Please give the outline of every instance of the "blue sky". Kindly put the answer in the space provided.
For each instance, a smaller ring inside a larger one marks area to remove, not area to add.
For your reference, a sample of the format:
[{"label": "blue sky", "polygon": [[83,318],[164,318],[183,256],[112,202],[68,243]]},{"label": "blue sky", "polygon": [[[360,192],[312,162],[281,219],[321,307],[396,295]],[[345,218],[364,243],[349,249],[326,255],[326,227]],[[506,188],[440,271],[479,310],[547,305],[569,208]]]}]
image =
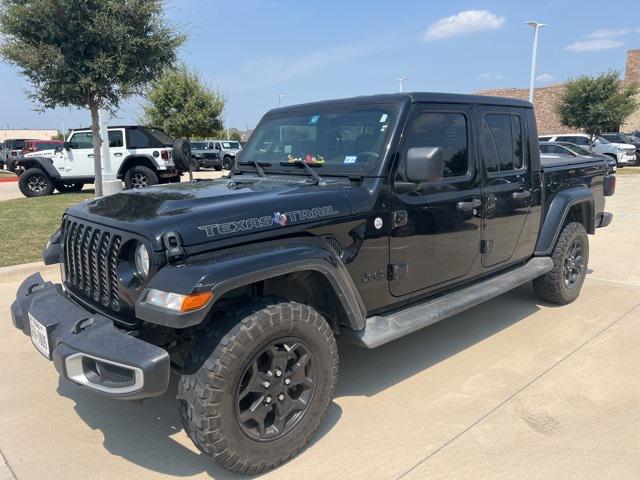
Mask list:
[{"label": "blue sky", "polygon": [[[524,23],[533,19],[549,25],[541,31],[538,62],[539,86],[559,82],[580,74],[594,74],[611,69],[623,71],[627,49],[640,48],[640,12],[637,2],[620,0],[608,6],[596,1],[400,1],[334,1],[244,0],[222,1],[170,0],[166,6],[167,16],[189,35],[189,41],[181,48],[180,57],[227,97],[226,117],[231,126],[239,128],[253,127],[264,112],[278,104],[278,94],[284,94],[284,105],[322,99],[398,91],[397,77],[407,77],[405,91],[436,91],[471,93],[481,89],[528,86],[533,30]],[[0,128],[60,128],[63,121],[66,128],[89,124],[88,111],[70,109],[36,112],[24,93],[27,84],[13,67],[0,63]],[[139,100],[135,99],[123,103],[117,122],[135,122],[140,116]]]}]

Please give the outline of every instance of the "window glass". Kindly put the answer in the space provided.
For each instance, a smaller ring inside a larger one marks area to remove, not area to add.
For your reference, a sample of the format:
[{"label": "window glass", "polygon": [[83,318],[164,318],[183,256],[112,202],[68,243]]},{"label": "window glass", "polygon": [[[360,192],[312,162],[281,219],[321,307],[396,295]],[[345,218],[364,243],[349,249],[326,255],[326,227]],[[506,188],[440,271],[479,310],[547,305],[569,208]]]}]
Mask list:
[{"label": "window glass", "polygon": [[545,136],[543,137],[539,137],[539,141],[548,141],[552,138],[549,136]]},{"label": "window glass", "polygon": [[439,147],[443,150],[444,158],[444,170],[443,174],[445,178],[449,177],[464,176],[468,171],[467,121],[465,115],[458,113],[423,112],[416,115],[412,120],[406,135],[406,141],[403,149],[405,157],[409,148],[424,147]]},{"label": "window glass", "polygon": [[510,114],[486,114],[483,119],[483,133],[482,137],[483,145],[483,158],[486,170],[489,172],[497,172],[517,170],[523,167],[524,163],[524,146],[522,124],[519,116]]},{"label": "window glass", "polygon": [[93,148],[93,136],[91,132],[77,132],[79,133],[74,133],[70,141],[70,149],[88,149]]},{"label": "window glass", "polygon": [[122,131],[121,130],[117,130],[115,131],[108,131],[109,146],[112,147],[124,147]]},{"label": "window glass", "polygon": [[156,147],[155,142],[149,137],[145,135],[141,129],[136,128],[128,129],[128,138],[129,148],[135,149],[142,148],[152,148]]}]

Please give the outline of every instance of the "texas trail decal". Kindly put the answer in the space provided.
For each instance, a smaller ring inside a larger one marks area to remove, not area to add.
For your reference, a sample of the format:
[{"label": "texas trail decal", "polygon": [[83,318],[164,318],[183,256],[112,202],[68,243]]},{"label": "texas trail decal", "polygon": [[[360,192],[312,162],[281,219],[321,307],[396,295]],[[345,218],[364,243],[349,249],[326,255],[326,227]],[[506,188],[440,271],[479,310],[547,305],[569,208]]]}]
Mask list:
[{"label": "texas trail decal", "polygon": [[197,227],[199,230],[203,231],[207,237],[214,237],[218,235],[223,235],[277,225],[284,226],[305,221],[337,215],[339,212],[330,205],[326,206],[309,209],[297,210],[282,213],[280,212],[275,212],[271,215],[249,218],[231,222],[210,224]]}]

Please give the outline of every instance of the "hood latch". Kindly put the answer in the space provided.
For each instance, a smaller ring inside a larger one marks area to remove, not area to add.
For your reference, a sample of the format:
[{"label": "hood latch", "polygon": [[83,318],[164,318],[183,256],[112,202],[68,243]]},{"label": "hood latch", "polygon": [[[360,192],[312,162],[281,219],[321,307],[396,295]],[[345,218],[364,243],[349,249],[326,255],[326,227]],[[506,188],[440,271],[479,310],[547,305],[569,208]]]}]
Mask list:
[{"label": "hood latch", "polygon": [[175,231],[164,233],[163,239],[163,243],[165,248],[166,258],[169,263],[181,260],[185,257],[185,254],[181,244],[181,240],[179,234]]}]

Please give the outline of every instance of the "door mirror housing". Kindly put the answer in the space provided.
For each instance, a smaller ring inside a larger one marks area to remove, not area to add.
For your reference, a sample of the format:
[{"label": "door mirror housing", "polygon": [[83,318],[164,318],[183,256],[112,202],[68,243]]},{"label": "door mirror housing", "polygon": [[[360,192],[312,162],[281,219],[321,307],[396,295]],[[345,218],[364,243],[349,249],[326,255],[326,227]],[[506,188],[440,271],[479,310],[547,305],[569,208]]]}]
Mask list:
[{"label": "door mirror housing", "polygon": [[70,142],[66,141],[64,141],[63,144],[63,148],[67,150],[71,149],[71,146]]},{"label": "door mirror housing", "polygon": [[415,147],[409,149],[407,153],[406,170],[407,179],[412,182],[417,183],[442,180],[444,176],[444,155],[441,147]]}]

